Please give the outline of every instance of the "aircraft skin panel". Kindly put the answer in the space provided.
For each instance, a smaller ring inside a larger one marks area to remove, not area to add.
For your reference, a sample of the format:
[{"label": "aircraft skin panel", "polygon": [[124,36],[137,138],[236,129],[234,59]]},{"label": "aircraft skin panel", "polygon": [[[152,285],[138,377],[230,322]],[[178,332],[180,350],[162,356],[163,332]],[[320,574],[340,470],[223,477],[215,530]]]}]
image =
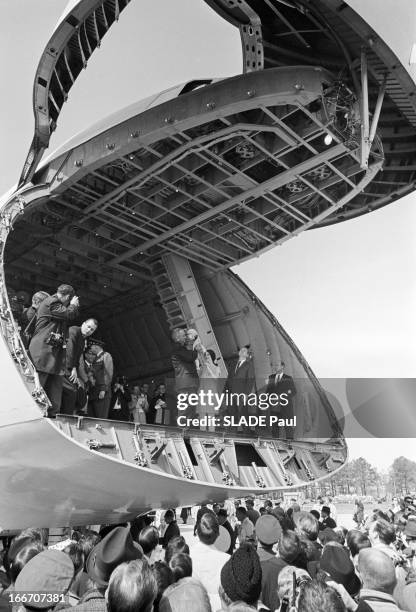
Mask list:
[{"label": "aircraft skin panel", "polygon": [[86,68],[89,59],[94,51],[99,47],[104,36],[131,0],[118,0],[114,5],[107,0],[84,0],[77,2],[70,2],[66,8],[51,36],[40,59],[35,76],[33,90],[33,109],[35,124],[33,139],[22,170],[19,182],[20,186],[30,181],[55,129],[63,105],[67,100],[69,92],[81,71]]},{"label": "aircraft skin panel", "polygon": [[198,504],[207,501],[222,501],[228,497],[237,498],[252,494],[267,493],[284,487],[265,487],[258,489],[254,482],[252,487],[229,487],[219,484],[191,480],[141,467],[90,450],[61,431],[54,422],[47,419],[25,422],[22,409],[22,422],[0,427],[0,445],[2,449],[2,464],[0,468],[0,484],[3,494],[0,500],[0,515],[3,528],[12,529],[33,526],[57,526],[123,522],[153,508],[164,508]]}]

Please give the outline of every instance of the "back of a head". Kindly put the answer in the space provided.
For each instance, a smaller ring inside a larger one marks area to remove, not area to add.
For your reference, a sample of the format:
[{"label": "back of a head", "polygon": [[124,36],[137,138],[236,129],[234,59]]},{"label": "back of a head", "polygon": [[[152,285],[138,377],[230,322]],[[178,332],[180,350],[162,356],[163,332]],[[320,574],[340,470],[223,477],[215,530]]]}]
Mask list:
[{"label": "back of a head", "polygon": [[360,550],[358,558],[358,568],[363,584],[363,588],[376,590],[392,594],[396,585],[396,578],[394,565],[390,557],[380,550],[373,548],[367,548]]},{"label": "back of a head", "polygon": [[302,550],[300,540],[298,536],[294,531],[290,530],[282,531],[279,541],[278,548],[280,557],[289,564],[293,562],[300,555]]},{"label": "back of a head", "polygon": [[395,530],[393,525],[387,521],[383,519],[378,519],[370,526],[370,530],[373,529],[378,535],[381,542],[387,545],[389,545],[396,540],[396,535]]},{"label": "back of a head", "polygon": [[50,297],[49,293],[48,293],[45,291],[37,291],[32,297],[32,303],[38,305],[42,303],[46,298]]},{"label": "back of a head", "polygon": [[81,547],[84,555],[84,560],[86,561],[89,555],[95,546],[101,541],[101,537],[95,532],[91,531],[82,536],[78,543]]},{"label": "back of a head", "polygon": [[328,585],[324,582],[317,580],[311,580],[303,585],[301,589],[297,605],[297,612],[346,612],[346,608],[340,596],[336,590]]},{"label": "back of a head", "polygon": [[77,542],[72,542],[62,550],[63,552],[68,555],[71,559],[74,565],[75,576],[83,569],[85,559],[83,549],[81,545]]},{"label": "back of a head", "polygon": [[190,551],[189,547],[185,540],[184,536],[176,536],[170,540],[167,545],[165,552],[165,562],[169,564],[173,556],[178,553],[185,553],[189,555]]},{"label": "back of a head", "polygon": [[152,526],[148,526],[141,530],[139,534],[138,541],[143,550],[143,554],[149,555],[157,546],[159,542],[159,537],[158,532],[156,528]]},{"label": "back of a head", "polygon": [[357,530],[350,530],[347,535],[346,542],[349,549],[352,557],[354,558],[360,551],[362,549],[371,547],[371,543],[368,535],[361,532]]},{"label": "back of a head", "polygon": [[65,296],[73,297],[75,294],[74,288],[71,285],[67,284],[62,284],[58,286],[57,291],[58,294]]},{"label": "back of a head", "polygon": [[156,581],[157,587],[157,592],[156,597],[154,603],[154,611],[158,611],[159,603],[163,594],[168,587],[174,582],[174,577],[171,569],[165,562],[161,561],[156,561],[156,563],[152,566],[151,570],[153,574]]},{"label": "back of a head", "polygon": [[318,537],[319,529],[319,524],[316,518],[309,512],[302,511],[294,514],[294,520],[297,532],[305,536],[308,540],[312,541],[316,541]]},{"label": "back of a head", "polygon": [[218,537],[219,533],[219,525],[218,521],[216,517],[213,513],[206,513],[202,516],[197,528],[197,532],[199,540],[203,543],[207,545],[211,545],[215,542]]},{"label": "back of a head", "polygon": [[172,571],[174,580],[176,582],[183,578],[192,576],[192,560],[189,554],[181,553],[177,553],[173,555],[169,563],[169,566]]},{"label": "back of a head", "polygon": [[161,598],[159,605],[159,612],[182,612],[186,610],[194,612],[212,612],[209,596],[204,586],[196,579],[189,577],[183,579],[168,587]]},{"label": "back of a head", "polygon": [[12,559],[9,570],[9,577],[12,584],[15,582],[18,576],[25,565],[36,555],[44,550],[43,544],[39,540],[34,542],[30,542],[24,545],[16,554]]},{"label": "back of a head", "polygon": [[127,563],[123,563],[116,568],[111,575],[107,592],[107,612],[151,612],[157,592],[157,585],[156,580],[145,559],[138,559]]},{"label": "back of a head", "polygon": [[293,594],[293,584],[294,586],[293,574],[295,574],[297,593],[302,583],[312,580],[307,571],[290,565],[287,565],[281,569],[278,575],[278,579],[277,586],[279,599],[281,600],[286,597],[292,602]]}]

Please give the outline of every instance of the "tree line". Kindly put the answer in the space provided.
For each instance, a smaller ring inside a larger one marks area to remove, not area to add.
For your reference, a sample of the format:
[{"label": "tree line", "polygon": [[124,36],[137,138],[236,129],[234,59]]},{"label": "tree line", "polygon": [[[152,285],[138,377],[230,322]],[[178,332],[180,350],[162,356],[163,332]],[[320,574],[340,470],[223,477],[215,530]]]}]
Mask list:
[{"label": "tree line", "polygon": [[395,459],[387,472],[383,472],[379,470],[362,457],[349,461],[339,472],[322,482],[309,485],[306,491],[307,497],[315,498],[319,495],[325,495],[336,496],[341,495],[372,496],[378,498],[391,497],[395,496],[400,497],[416,491],[416,462],[402,456]]}]

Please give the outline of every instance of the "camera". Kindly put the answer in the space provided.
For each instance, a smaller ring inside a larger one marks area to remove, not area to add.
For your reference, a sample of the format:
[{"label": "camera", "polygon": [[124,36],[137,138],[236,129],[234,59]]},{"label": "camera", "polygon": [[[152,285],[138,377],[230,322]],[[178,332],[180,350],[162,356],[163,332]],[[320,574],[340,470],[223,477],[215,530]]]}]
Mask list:
[{"label": "camera", "polygon": [[48,336],[45,342],[49,345],[56,348],[65,348],[65,341],[64,336],[63,334],[59,332],[55,332],[51,331]]}]

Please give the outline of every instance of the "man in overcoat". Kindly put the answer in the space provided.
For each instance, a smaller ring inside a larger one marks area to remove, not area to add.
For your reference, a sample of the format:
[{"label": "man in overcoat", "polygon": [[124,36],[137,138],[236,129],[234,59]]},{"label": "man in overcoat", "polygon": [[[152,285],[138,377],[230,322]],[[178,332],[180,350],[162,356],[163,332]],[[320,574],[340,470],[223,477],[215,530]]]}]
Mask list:
[{"label": "man in overcoat", "polygon": [[60,410],[65,363],[67,324],[78,316],[79,306],[79,299],[75,294],[73,287],[64,283],[58,287],[56,294],[45,299],[39,306],[34,333],[29,346],[29,352],[33,363],[37,371],[40,383],[44,389],[51,403],[47,416],[53,419]]}]

